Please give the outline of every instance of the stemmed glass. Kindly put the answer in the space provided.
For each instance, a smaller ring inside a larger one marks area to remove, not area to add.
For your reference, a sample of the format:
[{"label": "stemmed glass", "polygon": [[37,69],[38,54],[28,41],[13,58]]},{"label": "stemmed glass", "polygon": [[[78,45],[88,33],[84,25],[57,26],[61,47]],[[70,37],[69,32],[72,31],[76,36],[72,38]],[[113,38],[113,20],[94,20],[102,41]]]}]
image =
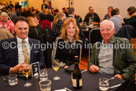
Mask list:
[{"label": "stemmed glass", "polygon": [[[59,60],[55,59],[53,60],[52,61],[52,68],[57,72],[59,69],[60,65]],[[56,80],[60,80],[60,77],[56,75],[53,79]]]},{"label": "stemmed glass", "polygon": [[24,87],[28,87],[32,85],[33,84],[28,82],[28,78],[31,72],[31,68],[29,64],[25,64],[23,67],[23,75],[26,77],[27,81],[24,85]]}]

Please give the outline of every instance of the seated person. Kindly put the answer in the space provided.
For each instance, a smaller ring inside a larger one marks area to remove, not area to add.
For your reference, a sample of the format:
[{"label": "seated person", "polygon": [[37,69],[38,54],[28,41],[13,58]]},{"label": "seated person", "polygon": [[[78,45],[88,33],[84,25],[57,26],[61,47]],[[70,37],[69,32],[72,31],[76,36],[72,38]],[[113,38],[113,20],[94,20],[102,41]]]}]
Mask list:
[{"label": "seated person", "polygon": [[[30,64],[34,62],[38,62],[37,61],[40,63],[40,67],[43,68],[45,67],[44,57],[42,52],[40,48],[35,46],[33,46],[41,43],[37,40],[28,38],[29,29],[28,20],[27,22],[26,18],[22,17],[18,17],[15,21],[15,26],[16,38],[2,40],[0,46],[0,72],[2,75],[6,75],[10,73],[22,73],[22,67],[26,64]],[[8,44],[5,46],[2,45],[6,42]],[[20,46],[21,45],[23,46]]]},{"label": "seated person", "polygon": [[4,29],[0,29],[0,42],[2,39],[6,39],[13,38],[14,37],[12,33],[8,30]]},{"label": "seated person", "polygon": [[100,19],[97,13],[94,12],[94,9],[91,5],[89,8],[89,11],[85,17],[84,22],[87,22],[88,26],[89,24],[89,19],[90,17],[93,21],[94,22],[98,22],[99,24],[100,20]]},{"label": "seated person", "polygon": [[39,29],[33,17],[29,16],[27,18],[29,26],[29,32],[28,37],[31,38],[35,39],[40,40],[40,37],[43,31],[44,30],[40,30],[40,27]]},{"label": "seated person", "polygon": [[113,11],[113,7],[111,6],[109,6],[107,10],[108,11],[107,14],[106,13],[103,20],[108,19],[112,17],[111,14],[112,9]]},{"label": "seated person", "polygon": [[129,24],[129,25],[133,26],[132,37],[132,38],[136,38],[136,8],[133,6],[132,6],[127,9],[127,10],[130,17],[131,18],[127,19],[126,23],[124,20],[125,24]]},{"label": "seated person", "polygon": [[66,17],[66,15],[64,13],[60,12],[55,16],[55,17],[52,23],[52,28],[53,34],[55,37],[55,38],[59,36],[60,35],[60,31],[63,23],[63,21]]},{"label": "seated person", "polygon": [[80,15],[75,15],[75,17],[79,22],[81,26],[82,21],[82,17],[81,19]]},{"label": "seated person", "polygon": [[74,18],[70,17],[69,17],[65,19],[62,26],[60,37],[57,37],[56,39],[55,46],[52,52],[52,60],[55,59],[57,59],[65,65],[65,67],[70,65],[74,64],[74,56],[78,56],[80,61],[81,58],[82,44],[81,40],[79,40],[79,30],[76,24],[76,22]]},{"label": "seated person", "polygon": [[120,17],[115,9],[114,8],[111,12],[111,16],[113,16],[108,20],[110,20],[114,23],[115,27],[115,34],[119,31],[122,26],[122,18]]},{"label": "seated person", "polygon": [[8,14],[6,12],[2,12],[1,16],[0,25],[0,29],[6,29],[10,31],[12,33],[14,33],[14,23],[10,20],[8,20]]},{"label": "seated person", "polygon": [[[95,43],[92,49],[90,60],[88,64],[88,68],[90,72],[94,73],[98,72],[102,72],[106,73],[110,75],[114,75],[114,77],[116,77],[120,79],[129,80],[134,80],[134,74],[136,71],[135,69],[136,65],[136,57],[134,53],[134,51],[131,44],[130,44],[128,39],[124,38],[114,37],[115,27],[113,22],[109,20],[105,20],[101,22],[100,27],[100,31],[103,39],[102,43]],[[125,47],[120,46],[123,44],[125,44]],[[118,45],[119,47],[116,46]],[[129,47],[127,46],[130,45]]]},{"label": "seated person", "polygon": [[76,23],[79,29],[79,37],[81,41],[82,39],[83,44],[86,44],[88,40],[84,34],[80,26],[78,19],[75,18],[75,9],[73,8],[69,8],[68,13],[68,17],[73,17],[76,21]]}]

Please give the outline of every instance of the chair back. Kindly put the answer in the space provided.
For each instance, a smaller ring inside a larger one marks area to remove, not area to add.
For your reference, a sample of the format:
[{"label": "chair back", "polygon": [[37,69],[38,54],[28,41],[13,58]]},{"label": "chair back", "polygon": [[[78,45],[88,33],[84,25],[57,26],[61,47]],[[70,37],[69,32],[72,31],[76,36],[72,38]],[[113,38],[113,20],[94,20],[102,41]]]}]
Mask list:
[{"label": "chair back", "polygon": [[99,42],[103,41],[102,40],[102,37],[100,31],[100,29],[99,28],[96,28],[92,29],[89,33],[89,61],[90,59],[91,54],[91,50],[92,48],[94,43]]},{"label": "chair back", "polygon": [[115,34],[116,37],[127,38],[129,41],[131,39],[133,28],[131,25],[125,25],[121,27],[119,31]]}]

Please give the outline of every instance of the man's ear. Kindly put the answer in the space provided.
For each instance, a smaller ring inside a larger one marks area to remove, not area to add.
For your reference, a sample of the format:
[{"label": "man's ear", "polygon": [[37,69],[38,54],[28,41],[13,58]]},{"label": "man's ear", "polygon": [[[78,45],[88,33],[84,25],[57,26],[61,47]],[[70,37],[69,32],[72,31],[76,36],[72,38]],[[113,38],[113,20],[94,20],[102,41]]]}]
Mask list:
[{"label": "man's ear", "polygon": [[115,34],[115,26],[113,29],[113,30]]}]

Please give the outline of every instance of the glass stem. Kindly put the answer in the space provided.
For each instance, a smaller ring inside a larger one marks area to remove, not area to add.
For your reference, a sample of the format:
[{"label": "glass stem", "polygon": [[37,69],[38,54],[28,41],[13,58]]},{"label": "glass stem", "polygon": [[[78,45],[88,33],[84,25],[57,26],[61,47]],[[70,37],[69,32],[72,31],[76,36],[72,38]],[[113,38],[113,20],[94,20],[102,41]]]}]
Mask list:
[{"label": "glass stem", "polygon": [[28,84],[28,75],[26,78]]},{"label": "glass stem", "polygon": [[57,77],[57,70],[56,72],[56,76],[54,77]]}]

